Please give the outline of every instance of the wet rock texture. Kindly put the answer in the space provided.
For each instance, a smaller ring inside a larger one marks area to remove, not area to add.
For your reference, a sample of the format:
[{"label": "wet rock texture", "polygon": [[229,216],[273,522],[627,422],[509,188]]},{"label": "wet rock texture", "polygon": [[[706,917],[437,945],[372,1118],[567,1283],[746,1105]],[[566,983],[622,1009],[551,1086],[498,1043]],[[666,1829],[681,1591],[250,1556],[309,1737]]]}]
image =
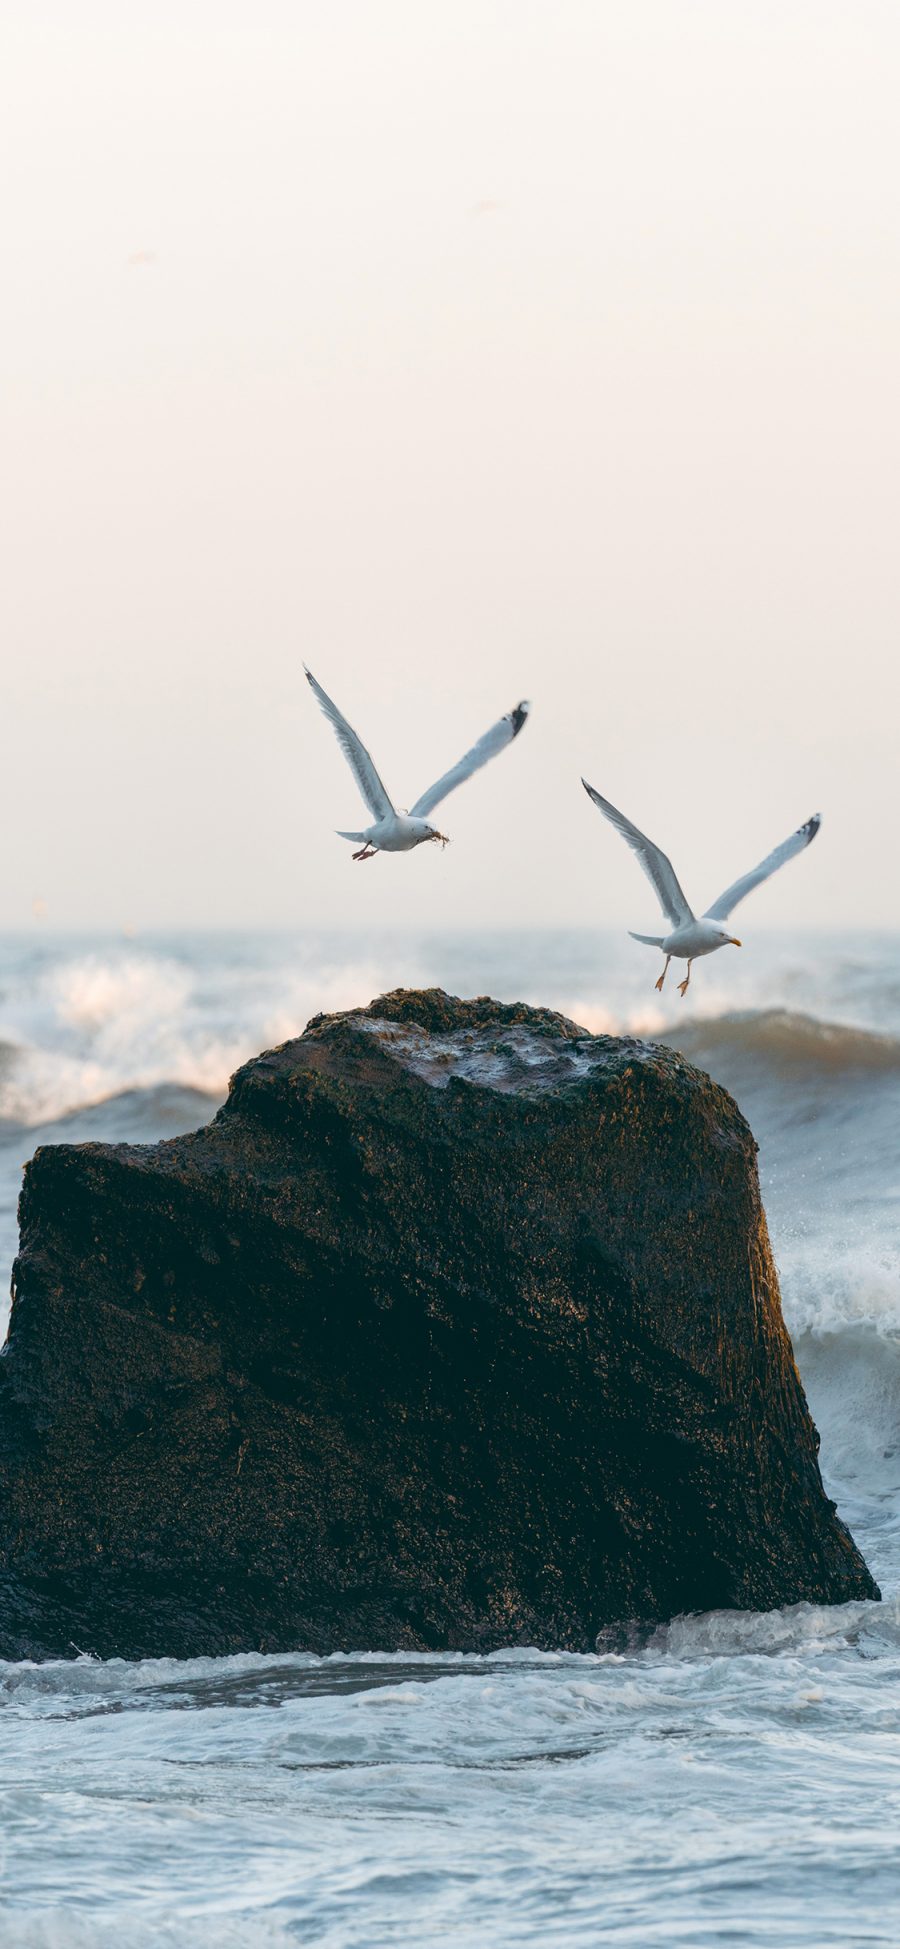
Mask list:
[{"label": "wet rock texture", "polygon": [[0,1368],[0,1656],[198,1654],[244,1649],[593,1647],[598,1635],[690,1611],[878,1595],[864,1563],[820,1485],[816,1436],[792,1359],[760,1201],[752,1136],[729,1096],[670,1049],[594,1036],[545,1011],[401,990],[357,1013],[318,1018],[301,1037],[243,1067],[221,1112],[205,1130],[156,1146],[67,1145],[40,1150],[26,1172],[10,1337]]}]

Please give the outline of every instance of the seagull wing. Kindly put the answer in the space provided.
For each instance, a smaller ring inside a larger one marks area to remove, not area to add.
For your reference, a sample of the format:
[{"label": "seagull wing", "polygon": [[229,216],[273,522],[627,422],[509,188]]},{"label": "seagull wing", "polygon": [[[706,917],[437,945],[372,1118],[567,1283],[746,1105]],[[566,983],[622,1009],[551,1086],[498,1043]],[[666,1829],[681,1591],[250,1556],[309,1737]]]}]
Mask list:
[{"label": "seagull wing", "polygon": [[727,888],[706,912],[704,918],[726,921],[735,906],[754,889],[810,844],[818,832],[822,815],[816,814],[776,848],[758,865]]},{"label": "seagull wing", "polygon": [[453,790],[510,744],[523,728],[530,710],[529,701],[522,701],[489,729],[457,764],[422,794],[410,810],[410,817],[425,817]]},{"label": "seagull wing", "polygon": [[658,897],[663,912],[675,928],[693,919],[694,915],[685,897],[669,858],[620,812],[582,778],[582,783],[589,796],[623,838],[639,860]]},{"label": "seagull wing", "polygon": [[331,724],[365,801],[377,821],[393,815],[394,807],[368,752],[353,729],[304,664],[305,674],[323,712]]}]

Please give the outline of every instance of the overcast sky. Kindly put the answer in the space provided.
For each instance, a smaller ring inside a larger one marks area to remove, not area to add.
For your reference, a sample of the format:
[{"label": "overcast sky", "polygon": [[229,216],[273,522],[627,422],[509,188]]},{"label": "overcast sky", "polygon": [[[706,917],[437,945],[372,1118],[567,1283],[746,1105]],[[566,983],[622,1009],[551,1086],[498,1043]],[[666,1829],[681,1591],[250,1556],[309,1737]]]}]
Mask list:
[{"label": "overcast sky", "polygon": [[[581,772],[668,848],[691,897],[703,904],[816,809],[826,821],[814,848],[752,902],[755,924],[900,923],[898,714],[900,346],[900,8],[887,0],[154,0],[35,0],[3,10],[0,111],[2,161],[3,737],[0,925],[30,925],[35,900],[53,924],[617,922],[655,931],[656,906],[635,862],[581,792]],[[441,808],[453,846],[355,866],[333,829],[363,822],[355,785],[302,677],[304,658],[364,736],[397,802],[407,804],[502,711],[530,696],[534,716],[513,749]]]}]

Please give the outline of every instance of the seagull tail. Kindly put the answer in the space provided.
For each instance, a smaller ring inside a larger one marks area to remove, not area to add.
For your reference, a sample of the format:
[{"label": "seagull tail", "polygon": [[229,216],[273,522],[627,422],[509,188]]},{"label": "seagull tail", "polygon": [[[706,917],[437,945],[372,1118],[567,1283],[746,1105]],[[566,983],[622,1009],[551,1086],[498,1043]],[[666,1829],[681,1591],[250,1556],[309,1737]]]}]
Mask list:
[{"label": "seagull tail", "polygon": [[367,836],[361,831],[343,831],[336,829],[337,835],[349,841],[356,842],[364,842]]},{"label": "seagull tail", "polygon": [[656,946],[661,948],[663,945],[663,937],[654,937],[632,932],[630,929],[630,937],[644,944]]}]

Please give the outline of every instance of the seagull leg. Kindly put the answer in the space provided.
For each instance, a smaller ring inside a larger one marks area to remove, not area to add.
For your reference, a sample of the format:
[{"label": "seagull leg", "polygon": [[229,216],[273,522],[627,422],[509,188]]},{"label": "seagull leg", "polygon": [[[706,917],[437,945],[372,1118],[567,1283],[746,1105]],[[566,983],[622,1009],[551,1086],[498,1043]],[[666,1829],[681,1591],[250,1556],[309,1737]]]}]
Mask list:
[{"label": "seagull leg", "polygon": [[656,989],[661,992],[671,959],[671,954],[666,959],[664,969],[655,984]]},{"label": "seagull leg", "polygon": [[378,849],[371,847],[367,841],[363,848],[352,855],[352,860],[364,860],[376,856]]},{"label": "seagull leg", "polygon": [[687,967],[687,974],[683,982],[677,984],[683,998],[690,982],[690,975],[692,962],[689,957]]}]

